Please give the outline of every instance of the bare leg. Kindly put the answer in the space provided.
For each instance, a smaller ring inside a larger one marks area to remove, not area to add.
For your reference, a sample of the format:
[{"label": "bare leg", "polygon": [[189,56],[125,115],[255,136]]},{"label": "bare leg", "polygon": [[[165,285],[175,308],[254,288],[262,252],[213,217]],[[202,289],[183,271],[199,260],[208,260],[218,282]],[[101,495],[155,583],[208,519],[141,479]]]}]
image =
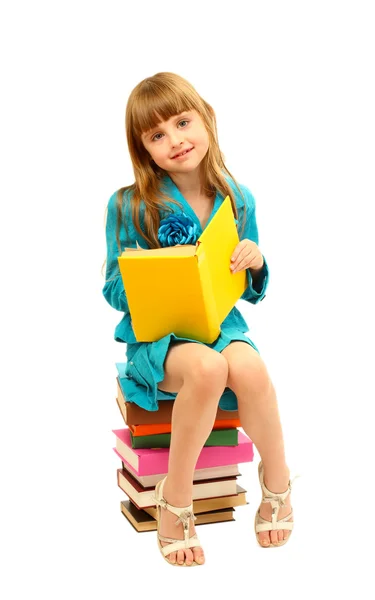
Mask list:
[{"label": "bare leg", "polygon": [[[175,506],[187,506],[192,502],[193,476],[197,460],[204,444],[212,430],[216,416],[218,403],[227,383],[228,371],[228,362],[220,354],[200,344],[187,343],[179,346],[172,346],[165,363],[166,378],[159,384],[159,388],[168,391],[178,391],[174,389],[183,381],[175,401],[172,416],[172,429],[168,473],[164,488],[164,496],[167,502]],[[164,536],[183,540],[183,532],[181,524],[176,525],[176,515],[163,509],[159,533]],[[197,547],[171,553],[168,557],[171,562],[191,564],[193,560],[204,562],[203,548]],[[190,537],[195,531],[193,523],[190,523]]]},{"label": "bare leg", "polygon": [[[269,490],[276,493],[284,492],[288,489],[289,471],[286,463],[283,436],[275,390],[262,359],[252,347],[243,342],[232,342],[222,353],[228,361],[229,369],[228,385],[236,394],[241,425],[246,433],[254,443],[261,457],[264,468],[264,483]],[[279,540],[286,539],[290,532],[286,529],[281,531],[263,532],[258,534],[260,542],[266,546]],[[271,503],[261,503],[260,515],[264,518],[271,521]],[[278,519],[288,515],[291,511],[290,494],[286,497],[286,506],[280,509]]]}]

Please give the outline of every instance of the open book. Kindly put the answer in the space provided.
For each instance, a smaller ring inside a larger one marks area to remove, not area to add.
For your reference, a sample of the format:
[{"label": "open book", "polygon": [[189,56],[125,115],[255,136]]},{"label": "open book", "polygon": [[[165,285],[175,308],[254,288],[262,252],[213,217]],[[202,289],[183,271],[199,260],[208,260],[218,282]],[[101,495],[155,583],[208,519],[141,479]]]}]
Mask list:
[{"label": "open book", "polygon": [[230,269],[230,259],[239,239],[229,195],[227,196],[195,245],[180,245],[156,249],[125,249],[118,261],[128,301],[133,330],[137,341],[148,342],[156,341],[172,332],[178,337],[193,339],[206,343],[213,343],[220,333],[220,325],[246,289],[246,270],[233,274]]}]

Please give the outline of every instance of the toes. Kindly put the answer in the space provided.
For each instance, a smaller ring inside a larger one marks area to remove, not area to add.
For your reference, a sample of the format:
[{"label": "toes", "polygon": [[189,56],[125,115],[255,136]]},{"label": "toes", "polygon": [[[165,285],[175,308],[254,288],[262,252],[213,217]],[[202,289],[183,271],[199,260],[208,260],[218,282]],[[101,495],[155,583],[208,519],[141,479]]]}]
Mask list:
[{"label": "toes", "polygon": [[198,547],[194,548],[193,547],[194,560],[199,564],[203,564],[205,561],[203,550],[202,548]]},{"label": "toes", "polygon": [[290,530],[281,530],[275,531],[273,530],[269,532],[259,532],[258,537],[259,541],[262,546],[267,547],[271,544],[277,545],[284,540],[286,540],[290,534]]},{"label": "toes", "polygon": [[273,530],[271,531],[270,532],[270,536],[272,545],[273,544],[277,544],[278,542],[278,531]]},{"label": "toes", "polygon": [[203,552],[198,550],[194,550],[194,554],[190,548],[185,550],[178,550],[177,552],[173,552],[168,555],[167,558],[172,564],[176,564],[176,561],[180,566],[185,562],[187,566],[191,566],[194,560],[200,564],[204,561]]},{"label": "toes", "polygon": [[193,553],[191,549],[186,549],[185,552],[186,557],[185,561],[187,566],[189,566],[192,564],[193,560]]},{"label": "toes", "polygon": [[269,537],[269,533],[267,532],[260,532],[259,535],[259,541],[261,545],[265,547],[269,546],[270,542]]},{"label": "toes", "polygon": [[170,553],[167,557],[169,561],[173,564],[177,562],[180,566],[185,562],[187,566],[191,566],[194,561],[202,565],[205,561],[203,550],[199,547],[192,549],[180,550]]}]

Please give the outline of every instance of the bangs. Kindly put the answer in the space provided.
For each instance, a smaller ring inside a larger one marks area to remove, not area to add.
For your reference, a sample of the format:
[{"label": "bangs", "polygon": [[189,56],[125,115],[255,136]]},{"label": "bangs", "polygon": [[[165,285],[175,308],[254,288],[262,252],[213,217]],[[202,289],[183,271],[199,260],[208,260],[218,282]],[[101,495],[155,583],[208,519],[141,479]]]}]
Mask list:
[{"label": "bangs", "polygon": [[196,110],[200,112],[196,99],[189,97],[185,94],[181,94],[181,90],[173,90],[153,84],[147,91],[143,90],[135,100],[132,107],[131,115],[133,123],[133,129],[136,133],[139,136],[158,126],[161,121],[167,121],[172,117],[185,111]]}]

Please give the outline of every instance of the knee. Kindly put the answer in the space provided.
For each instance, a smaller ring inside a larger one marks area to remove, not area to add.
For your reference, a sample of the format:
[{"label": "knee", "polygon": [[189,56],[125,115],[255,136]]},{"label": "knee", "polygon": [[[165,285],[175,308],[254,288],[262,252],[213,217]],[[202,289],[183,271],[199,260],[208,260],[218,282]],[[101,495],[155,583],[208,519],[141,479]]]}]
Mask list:
[{"label": "knee", "polygon": [[186,381],[203,391],[210,390],[216,388],[219,390],[225,388],[227,384],[229,367],[226,358],[219,353],[214,351],[208,356],[201,356],[197,358],[189,372],[185,377],[185,381]]},{"label": "knee", "polygon": [[246,388],[258,393],[263,393],[267,392],[272,384],[265,364],[259,355],[250,358],[238,359],[229,364],[228,385],[233,391]]}]

